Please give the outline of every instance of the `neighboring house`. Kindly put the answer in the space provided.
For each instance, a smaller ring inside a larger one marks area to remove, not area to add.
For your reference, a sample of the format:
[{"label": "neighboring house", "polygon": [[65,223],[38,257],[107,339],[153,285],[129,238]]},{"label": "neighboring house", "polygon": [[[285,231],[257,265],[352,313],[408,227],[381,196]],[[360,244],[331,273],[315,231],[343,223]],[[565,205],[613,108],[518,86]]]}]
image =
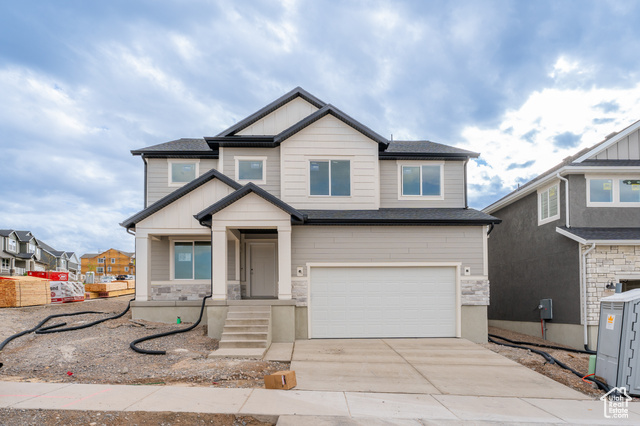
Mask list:
[{"label": "neighboring house", "polygon": [[547,339],[581,348],[587,342],[592,350],[596,347],[600,299],[613,293],[613,284],[621,282],[623,291],[640,287],[640,120],[594,146],[579,152],[483,210],[502,219],[503,223],[492,232],[489,239],[489,277],[491,281],[492,298],[489,310],[490,325],[540,336],[541,328],[538,306],[541,298],[552,298],[554,318],[548,322]]},{"label": "neighboring house", "polygon": [[135,275],[135,254],[114,249],[110,249],[101,253],[88,253],[81,256],[81,269],[83,274],[90,272],[94,272],[97,276],[108,275]]},{"label": "neighboring house", "polygon": [[2,249],[0,252],[0,273],[11,275],[23,275],[30,271],[68,271],[76,275],[80,270],[75,266],[78,262],[77,257],[71,252],[58,251],[42,241],[35,238],[30,231],[8,230],[0,230],[0,246]]},{"label": "neighboring house", "polygon": [[312,338],[403,337],[466,337],[475,341],[486,341],[489,288],[486,251],[488,229],[501,220],[467,207],[466,164],[476,153],[427,141],[389,141],[328,103],[323,102],[299,87],[218,135],[201,139],[181,139],[133,151],[143,159],[145,168],[145,208],[120,224],[136,236],[136,301],[132,303],[133,317],[175,322],[175,317],[197,318],[199,299],[212,293],[206,312],[210,337],[220,338],[229,307],[262,304],[270,307],[273,342]]}]

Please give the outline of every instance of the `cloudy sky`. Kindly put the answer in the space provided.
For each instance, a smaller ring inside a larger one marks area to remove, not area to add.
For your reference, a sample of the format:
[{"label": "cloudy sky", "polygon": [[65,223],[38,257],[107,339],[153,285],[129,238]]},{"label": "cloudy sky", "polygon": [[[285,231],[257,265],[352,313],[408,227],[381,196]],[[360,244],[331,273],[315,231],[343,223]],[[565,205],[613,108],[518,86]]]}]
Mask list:
[{"label": "cloudy sky", "polygon": [[141,158],[130,156],[130,150],[185,137],[212,136],[299,85],[385,136],[397,139],[425,139],[482,152],[479,160],[470,164],[470,206],[480,209],[575,152],[640,119],[640,1],[539,1],[294,1],[116,0],[102,1],[42,0],[2,2],[0,15],[0,228],[27,229],[57,249],[82,253],[116,248],[133,251],[134,241],[118,223],[142,208],[143,168]]}]

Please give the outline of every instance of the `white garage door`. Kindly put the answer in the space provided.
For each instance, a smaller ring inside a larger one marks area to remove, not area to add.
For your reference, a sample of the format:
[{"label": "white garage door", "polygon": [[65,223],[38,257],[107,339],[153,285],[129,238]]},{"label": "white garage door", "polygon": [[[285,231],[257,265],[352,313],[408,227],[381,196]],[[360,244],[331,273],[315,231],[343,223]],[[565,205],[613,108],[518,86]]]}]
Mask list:
[{"label": "white garage door", "polygon": [[311,338],[375,338],[398,337],[456,337],[456,291],[455,268],[451,267],[311,267],[310,312]]}]

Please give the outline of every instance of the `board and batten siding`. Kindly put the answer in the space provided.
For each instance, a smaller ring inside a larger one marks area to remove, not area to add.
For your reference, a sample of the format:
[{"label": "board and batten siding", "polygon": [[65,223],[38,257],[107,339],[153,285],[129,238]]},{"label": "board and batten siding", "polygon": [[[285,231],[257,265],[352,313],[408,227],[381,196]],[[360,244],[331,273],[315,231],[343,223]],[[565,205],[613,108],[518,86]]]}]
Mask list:
[{"label": "board and batten siding", "polygon": [[187,229],[201,231],[206,234],[209,230],[202,226],[193,216],[213,204],[217,201],[231,193],[234,189],[219,180],[215,178],[187,194],[143,220],[136,225],[136,229]]},{"label": "board and batten siding", "polygon": [[[223,173],[236,181],[236,171],[235,157],[242,157],[251,158],[262,157],[266,157],[265,171],[266,175],[266,184],[256,183],[259,186],[276,197],[280,197],[280,147],[270,148],[234,148],[224,147],[220,149],[222,153],[221,156],[223,163]],[[241,184],[247,183],[248,181],[237,180]]]},{"label": "board and batten siding", "polygon": [[150,259],[149,258],[150,266],[150,281],[166,281],[170,280],[170,243],[168,237],[164,237],[159,237],[159,240],[151,240]]},{"label": "board and batten siding", "polygon": [[590,158],[590,159],[603,160],[640,160],[640,130],[636,130],[605,150]]},{"label": "board and batten siding", "polygon": [[238,135],[247,136],[277,135],[286,129],[297,123],[306,117],[317,111],[317,108],[300,97],[297,97],[266,116],[236,134]]},{"label": "board and batten siding", "polygon": [[[392,160],[380,160],[380,208],[410,208],[414,207],[439,208],[465,208],[464,193],[464,161],[448,161],[444,162],[444,180],[443,184],[444,200],[432,200],[424,199],[418,196],[410,200],[403,199],[399,200],[399,191],[401,191],[401,185],[398,168],[404,161]],[[424,161],[425,166],[429,164],[429,161]],[[411,161],[412,165],[417,161]],[[441,163],[440,160],[435,163]]]},{"label": "board and batten siding", "polygon": [[296,276],[296,267],[305,267],[307,263],[387,262],[462,262],[462,268],[471,267],[471,275],[477,276],[484,275],[483,256],[483,226],[362,226],[352,227],[330,226],[292,226],[292,276]]},{"label": "board and batten siding", "polygon": [[[149,158],[147,168],[147,203],[147,207],[165,196],[179,188],[177,187],[170,187],[168,183],[169,176],[168,175],[168,159],[164,158]],[[217,167],[218,163],[218,159],[199,159],[199,176]],[[185,163],[191,161],[191,159],[184,159]],[[178,159],[171,159],[174,161],[181,161]]]},{"label": "board and batten siding", "polygon": [[[378,144],[331,115],[327,115],[283,142],[280,147],[281,163],[281,199],[295,208],[304,209],[336,209],[351,210],[379,208],[379,187]],[[310,160],[350,160],[351,186],[351,196],[346,197],[316,196],[309,196],[309,164]]]}]

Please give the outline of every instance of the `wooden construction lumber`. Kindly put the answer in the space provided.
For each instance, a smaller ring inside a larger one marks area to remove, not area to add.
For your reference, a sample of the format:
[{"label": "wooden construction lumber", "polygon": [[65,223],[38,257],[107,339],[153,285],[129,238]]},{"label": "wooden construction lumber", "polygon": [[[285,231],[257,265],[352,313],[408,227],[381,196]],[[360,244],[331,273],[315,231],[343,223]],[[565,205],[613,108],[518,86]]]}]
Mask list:
[{"label": "wooden construction lumber", "polygon": [[51,297],[49,281],[48,279],[26,276],[18,277],[0,277],[0,307],[18,307],[51,304]]}]

